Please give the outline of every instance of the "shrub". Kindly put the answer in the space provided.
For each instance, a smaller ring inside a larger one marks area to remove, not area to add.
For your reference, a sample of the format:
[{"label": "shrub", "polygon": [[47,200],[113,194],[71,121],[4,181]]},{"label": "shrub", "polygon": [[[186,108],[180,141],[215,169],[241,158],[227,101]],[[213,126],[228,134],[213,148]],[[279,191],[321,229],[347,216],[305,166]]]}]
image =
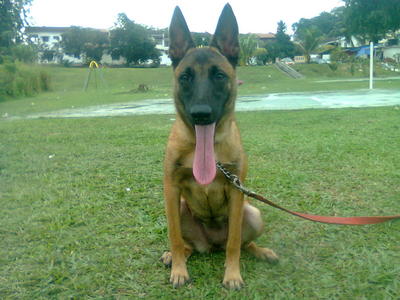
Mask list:
[{"label": "shrub", "polygon": [[268,52],[265,48],[257,48],[254,53],[255,58],[256,60],[256,64],[259,65],[265,65],[267,62],[269,57]]},{"label": "shrub", "polygon": [[42,91],[49,91],[51,88],[51,80],[50,75],[46,72],[42,70],[40,72],[40,86]]},{"label": "shrub", "polygon": [[15,60],[26,63],[33,63],[37,61],[38,57],[38,52],[36,47],[32,45],[27,45],[22,44],[14,46],[11,50],[12,54],[12,55]]},{"label": "shrub", "polygon": [[352,76],[354,76],[356,71],[355,64],[352,62],[351,62],[349,67],[349,71]]},{"label": "shrub", "polygon": [[337,47],[331,51],[331,53],[330,57],[332,62],[337,63],[341,63],[348,62],[350,57],[349,56],[346,52],[345,53],[341,47]]},{"label": "shrub", "polygon": [[335,72],[338,68],[338,63],[332,62],[334,63],[329,63],[328,65],[331,71]]},{"label": "shrub", "polygon": [[51,89],[50,84],[50,75],[42,69],[33,65],[27,65],[20,63],[8,62],[0,65],[0,99],[4,99],[6,97],[10,97],[31,96],[44,91],[48,91]]},{"label": "shrub", "polygon": [[63,59],[62,61],[62,65],[65,67],[71,67],[72,66],[72,62],[69,60]]}]

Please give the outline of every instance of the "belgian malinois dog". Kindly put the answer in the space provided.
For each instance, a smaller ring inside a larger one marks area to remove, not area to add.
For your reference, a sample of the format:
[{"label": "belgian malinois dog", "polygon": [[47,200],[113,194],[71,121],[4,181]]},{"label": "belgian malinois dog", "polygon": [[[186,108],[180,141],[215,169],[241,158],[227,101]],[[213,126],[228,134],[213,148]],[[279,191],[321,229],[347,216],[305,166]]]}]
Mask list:
[{"label": "belgian malinois dog", "polygon": [[216,170],[216,160],[220,162],[243,182],[247,171],[247,160],[242,147],[239,131],[234,118],[234,110],[237,91],[237,82],[235,70],[239,56],[238,25],[230,4],[226,4],[222,12],[214,35],[209,47],[196,48],[185,20],[179,7],[175,8],[170,27],[170,43],[169,54],[172,61],[175,81],[174,98],[177,114],[167,145],[164,167],[164,193],[170,245],[170,252],[165,252],[161,258],[165,265],[172,265],[170,281],[174,287],[179,287],[189,280],[186,261],[193,251],[208,252],[217,248],[226,250],[225,271],[223,286],[232,289],[242,288],[243,282],[240,272],[240,255],[241,249],[247,250],[258,258],[270,261],[277,261],[277,255],[270,249],[258,247],[254,241],[263,231],[263,222],[258,209],[250,205],[241,192],[228,182],[221,172]]}]

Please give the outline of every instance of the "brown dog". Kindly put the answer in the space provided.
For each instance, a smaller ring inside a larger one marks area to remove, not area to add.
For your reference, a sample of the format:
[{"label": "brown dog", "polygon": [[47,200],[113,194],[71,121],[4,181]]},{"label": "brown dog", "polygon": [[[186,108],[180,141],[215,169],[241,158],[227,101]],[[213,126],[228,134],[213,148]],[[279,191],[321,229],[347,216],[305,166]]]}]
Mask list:
[{"label": "brown dog", "polygon": [[275,262],[278,258],[272,250],[258,247],[254,242],[264,229],[259,210],[249,204],[241,193],[230,184],[221,173],[216,171],[216,161],[222,162],[227,169],[236,174],[244,181],[247,170],[247,161],[241,143],[240,135],[234,117],[234,110],[236,94],[236,76],[235,69],[239,55],[238,28],[231,6],[227,3],[222,12],[210,47],[196,48],[180,8],[176,6],[170,27],[170,54],[173,64],[175,79],[174,98],[177,114],[168,142],[164,167],[164,192],[170,244],[170,252],[165,252],[161,259],[167,265],[172,265],[170,281],[175,288],[190,280],[185,263],[193,250],[207,252],[215,248],[226,249],[225,273],[223,283],[226,288],[239,289],[243,284],[239,265],[241,247],[257,257]]}]

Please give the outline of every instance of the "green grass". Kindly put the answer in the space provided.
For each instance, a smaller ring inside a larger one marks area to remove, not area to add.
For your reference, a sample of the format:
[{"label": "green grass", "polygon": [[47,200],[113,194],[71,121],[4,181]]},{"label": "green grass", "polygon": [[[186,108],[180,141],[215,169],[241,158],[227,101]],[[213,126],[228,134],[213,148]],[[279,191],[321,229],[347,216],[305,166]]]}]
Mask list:
[{"label": "green grass", "polygon": [[[0,212],[0,299],[7,299],[124,299],[142,298],[179,299],[395,299],[400,298],[399,261],[400,222],[396,222],[364,227],[345,227],[312,223],[289,216],[258,203],[266,223],[266,230],[259,243],[274,249],[281,257],[280,264],[273,266],[260,262],[244,253],[241,262],[246,287],[237,293],[222,289],[224,254],[195,255],[189,260],[188,267],[193,282],[180,290],[173,289],[168,282],[169,271],[157,260],[168,245],[162,193],[162,163],[164,150],[173,115],[80,119],[0,120],[0,196],[2,208]],[[388,215],[400,212],[400,132],[398,107],[381,108],[238,113],[238,118],[250,164],[247,186],[292,209],[320,214],[353,215]],[[106,85],[96,90],[92,83],[87,92],[81,92],[88,69],[47,67],[52,77],[53,91],[36,96],[0,102],[0,115],[19,116],[46,111],[155,98],[169,98],[171,94],[172,72],[170,68],[150,69],[102,69]],[[308,78],[300,80],[289,79],[272,67],[238,67],[238,77],[246,82],[239,89],[239,95],[267,93],[357,89],[366,87],[367,82],[315,82],[319,80],[345,78],[341,69],[334,75],[322,65],[302,66]],[[400,80],[376,81],[376,88],[400,89]],[[131,92],[140,84],[146,84],[151,89],[146,93]]]},{"label": "green grass", "polygon": [[[0,299],[318,299],[400,299],[400,221],[364,227],[351,227],[317,224],[298,219],[253,201],[262,211],[267,228],[258,243],[274,249],[282,258],[278,265],[270,266],[244,253],[241,260],[242,274],[247,286],[239,292],[226,291],[222,286],[224,253],[194,255],[187,264],[193,283],[180,289],[173,289],[168,282],[170,272],[157,260],[168,245],[162,193],[162,160],[172,115],[79,119],[53,119],[1,121],[0,126],[0,239]],[[239,113],[238,119],[249,160],[248,186],[292,209],[320,214],[355,215],[380,215],[400,213],[400,110],[394,107],[367,109],[313,110]],[[23,99],[14,102],[24,103]]]},{"label": "green grass", "polygon": [[[95,86],[95,76],[93,76],[89,84],[87,91],[83,93],[83,87],[88,75],[88,69],[78,68],[70,68],[48,67],[47,70],[52,79],[53,92],[43,93],[33,97],[17,99],[9,99],[0,103],[0,114],[8,113],[10,115],[25,115],[31,113],[56,110],[75,107],[81,107],[106,104],[158,98],[170,98],[171,92],[172,78],[171,69],[167,68],[149,69],[103,69],[98,71],[97,78],[98,89]],[[145,93],[134,91],[138,88],[139,84],[145,84],[149,87],[149,91]],[[104,84],[100,76],[104,77]]]},{"label": "green grass", "polygon": [[[74,107],[81,107],[114,103],[128,102],[146,99],[171,98],[171,88],[173,79],[171,68],[146,69],[105,68],[98,73],[98,89],[95,88],[94,75],[86,92],[82,92],[84,83],[88,75],[88,69],[76,68],[47,67],[46,71],[51,75],[53,91],[32,97],[17,99],[9,99],[5,101],[0,101],[0,117],[6,114],[10,116],[17,116],[63,109]],[[331,80],[343,78],[344,71],[333,72],[325,65],[300,65],[301,71],[308,76],[304,79],[295,79],[289,78],[272,66],[258,67],[238,67],[238,78],[244,81],[243,85],[239,87],[239,95],[243,95],[284,92],[328,91],[337,90],[354,90],[368,87],[368,82],[355,82],[351,81],[338,83],[334,81],[322,82],[315,82],[324,79]],[[400,80],[386,80],[375,82],[375,88],[400,89]],[[146,84],[149,88],[149,92],[134,92],[140,84]],[[378,75],[399,75],[397,74],[379,70]],[[105,84],[100,80],[100,72],[104,78]]]}]

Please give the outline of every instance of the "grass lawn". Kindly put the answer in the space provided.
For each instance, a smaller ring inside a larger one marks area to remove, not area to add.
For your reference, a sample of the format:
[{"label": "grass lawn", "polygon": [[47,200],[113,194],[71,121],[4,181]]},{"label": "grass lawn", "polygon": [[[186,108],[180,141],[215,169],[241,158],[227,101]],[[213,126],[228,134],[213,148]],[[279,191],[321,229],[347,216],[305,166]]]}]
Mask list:
[{"label": "grass lawn", "polygon": [[[244,253],[241,260],[242,272],[246,285],[241,291],[231,292],[222,288],[224,254],[194,255],[187,264],[193,283],[180,289],[173,289],[168,282],[170,272],[157,260],[168,245],[162,195],[162,163],[165,144],[173,116],[160,115],[85,119],[51,119],[0,121],[0,239],[0,299],[326,299],[400,299],[400,221],[364,227],[348,227],[313,223],[293,217],[253,201],[262,211],[266,226],[265,234],[259,239],[259,244],[273,248],[281,258],[280,264],[270,266]],[[367,109],[313,110],[239,113],[238,119],[249,160],[250,168],[247,185],[292,209],[319,214],[356,215],[388,215],[400,212],[400,110],[394,107]],[[62,91],[35,97],[52,109],[50,95],[62,95]],[[166,82],[150,92],[162,96],[170,91]],[[24,113],[8,100],[0,107],[8,107],[10,113]],[[251,78],[246,69],[239,69],[241,76]],[[25,105],[33,100],[21,99],[13,102]],[[78,103],[68,97],[64,104]],[[129,89],[124,81],[119,90]],[[93,103],[104,101],[92,98]],[[159,70],[167,74],[170,70]]]}]

